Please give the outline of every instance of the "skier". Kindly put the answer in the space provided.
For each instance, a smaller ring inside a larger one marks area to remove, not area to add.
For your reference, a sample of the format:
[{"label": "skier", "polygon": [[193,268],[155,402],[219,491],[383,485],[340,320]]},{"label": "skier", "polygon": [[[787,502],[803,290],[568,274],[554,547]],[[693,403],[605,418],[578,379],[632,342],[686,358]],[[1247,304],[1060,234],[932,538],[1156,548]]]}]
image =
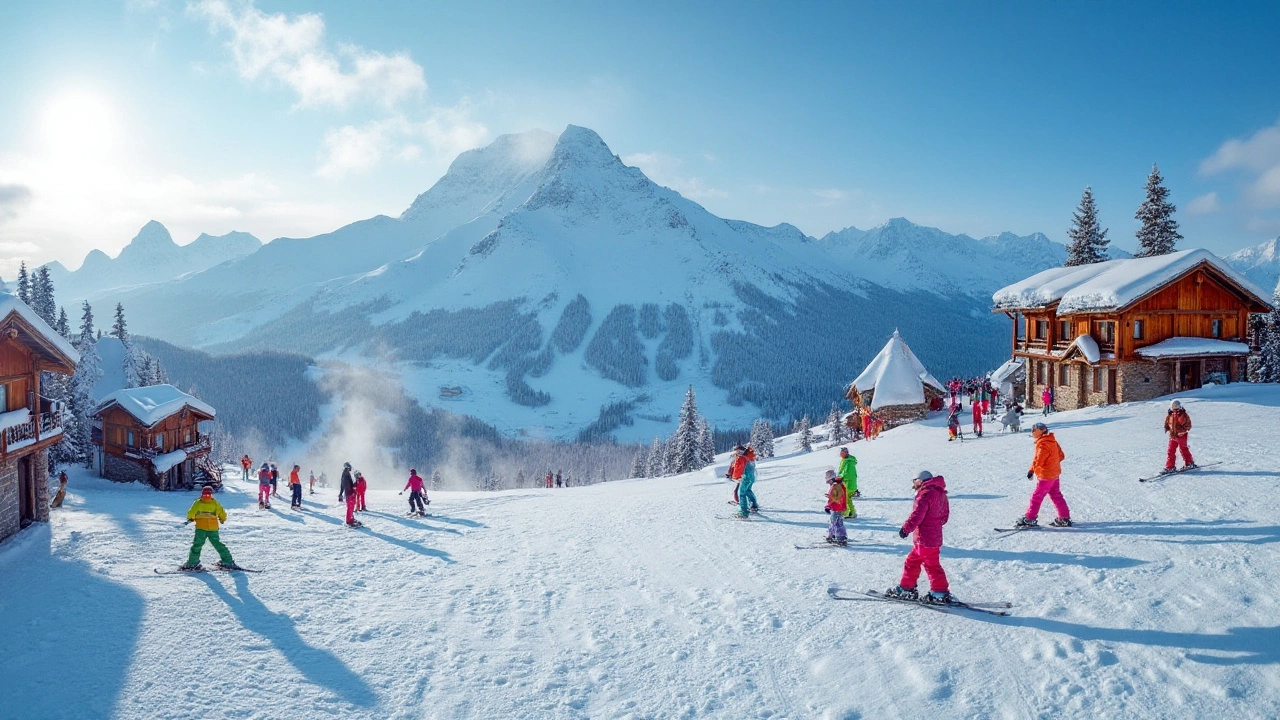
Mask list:
[{"label": "skier", "polygon": [[557,488],[562,488],[563,486],[562,472],[558,469],[555,475],[555,484]]},{"label": "skier", "polygon": [[982,408],[982,414],[985,415],[989,413],[991,397],[991,389],[988,383],[984,382],[979,392],[979,397]]},{"label": "skier", "polygon": [[317,482],[319,487],[324,488],[328,488],[327,477],[327,473],[322,471],[318,478]]},{"label": "skier", "polygon": [[271,495],[271,472],[268,463],[263,462],[259,470],[258,477],[259,485],[258,500],[260,509],[270,509],[269,499]]},{"label": "skier", "polygon": [[59,475],[59,487],[54,498],[50,504],[50,508],[60,508],[62,505],[65,497],[68,480],[66,472],[62,471]]},{"label": "skier", "polygon": [[309,482],[309,494],[315,494],[315,488],[317,483],[317,479],[315,475],[314,471],[310,471]]},{"label": "skier", "polygon": [[546,485],[545,487],[549,489],[553,487],[553,483],[554,477],[552,472],[548,471],[545,481]]},{"label": "skier", "polygon": [[739,487],[746,465],[746,461],[745,456],[746,448],[741,445],[736,445],[733,449],[734,460],[732,460],[726,473],[726,478],[734,481],[734,485],[733,498],[730,504],[739,504]]},{"label": "skier", "polygon": [[[911,513],[899,531],[899,537],[905,538],[914,532],[914,540],[912,549],[905,559],[903,573],[899,584],[885,592],[887,596],[936,604],[948,604],[951,600],[947,577],[940,563],[940,552],[943,542],[943,528],[949,517],[949,506],[944,477],[934,476],[928,471],[921,471],[912,482],[916,495]],[[921,598],[917,591],[917,585],[922,565],[929,579],[931,592]]]},{"label": "skier", "polygon": [[356,504],[356,499],[355,482],[352,477],[351,470],[351,466],[348,461],[344,466],[341,476],[338,500],[346,503],[346,524],[350,527],[359,527],[363,524],[356,521],[354,515]]},{"label": "skier", "polygon": [[840,451],[841,461],[837,471],[837,475],[845,486],[846,494],[846,508],[844,512],[844,518],[856,518],[857,514],[852,499],[861,496],[857,483],[857,459],[850,454],[847,447],[842,447]]},{"label": "skier", "polygon": [[219,524],[227,519],[226,511],[213,496],[213,486],[205,484],[202,489],[201,497],[194,502],[187,513],[187,523],[195,521],[196,527],[193,543],[186,563],[179,568],[186,571],[198,571],[203,569],[200,563],[201,550],[206,540],[212,544],[220,559],[216,566],[223,569],[239,569],[227,547],[221,541],[219,535]]},{"label": "skier", "polygon": [[274,497],[281,497],[278,493],[278,483],[279,475],[276,463],[272,462],[270,464],[270,477],[271,495]]},{"label": "skier", "polygon": [[367,488],[367,483],[361,472],[357,471],[355,474],[356,507],[356,511],[361,512],[367,511],[365,499],[365,495]]},{"label": "skier", "polygon": [[1171,403],[1164,422],[1164,428],[1169,437],[1166,465],[1161,474],[1175,473],[1176,453],[1180,451],[1184,464],[1183,470],[1192,469],[1197,467],[1188,446],[1188,437],[1192,424],[1189,416],[1183,408],[1180,401],[1175,398]]},{"label": "skier", "polygon": [[958,404],[952,406],[948,415],[947,424],[949,434],[948,441],[953,441],[961,435],[961,427],[959,417],[960,407]]},{"label": "skier", "polygon": [[296,463],[291,470],[289,478],[291,493],[291,508],[301,509],[302,505],[302,485],[300,477],[300,466]]},{"label": "skier", "polygon": [[999,401],[1000,393],[998,388],[990,385],[991,407],[997,409],[989,411],[993,418],[997,413],[999,406]]},{"label": "skier", "polygon": [[1046,495],[1050,498],[1057,512],[1057,518],[1049,524],[1058,527],[1069,527],[1073,524],[1070,518],[1069,508],[1059,488],[1061,469],[1061,462],[1065,456],[1056,439],[1043,422],[1033,424],[1032,436],[1035,441],[1035,451],[1032,464],[1027,474],[1028,479],[1037,478],[1037,485],[1033,493],[1025,516],[1016,521],[1015,527],[1033,527],[1038,525],[1038,514],[1042,503]]},{"label": "skier", "polygon": [[398,494],[403,495],[404,490],[410,490],[409,504],[410,506],[410,516],[416,512],[419,517],[425,516],[424,491],[424,480],[417,474],[416,469],[412,469],[405,488]]},{"label": "skier", "polygon": [[253,464],[251,458],[246,454],[239,460],[243,470],[243,481],[248,482],[250,478],[250,473]]},{"label": "skier", "polygon": [[1051,413],[1054,400],[1054,394],[1052,384],[1046,385],[1042,392],[1041,397],[1043,407],[1042,411],[1042,415],[1046,416]]},{"label": "skier", "polygon": [[825,477],[829,487],[828,500],[824,510],[829,514],[829,528],[826,542],[843,546],[847,545],[847,535],[843,520],[844,513],[848,503],[846,487],[837,476],[835,470],[827,469]]},{"label": "skier", "polygon": [[739,511],[738,516],[744,519],[748,518],[750,513],[759,513],[757,500],[752,489],[756,478],[756,455],[752,446],[748,444],[741,458],[745,461],[741,476],[741,480],[738,487]]},{"label": "skier", "polygon": [[1007,408],[1005,413],[1001,418],[1002,430],[1007,431],[1011,428],[1014,433],[1020,433],[1020,419],[1023,411],[1020,405],[1014,403]]},{"label": "skier", "polygon": [[981,438],[983,429],[983,411],[981,402],[973,404],[972,409],[972,422],[974,435]]}]

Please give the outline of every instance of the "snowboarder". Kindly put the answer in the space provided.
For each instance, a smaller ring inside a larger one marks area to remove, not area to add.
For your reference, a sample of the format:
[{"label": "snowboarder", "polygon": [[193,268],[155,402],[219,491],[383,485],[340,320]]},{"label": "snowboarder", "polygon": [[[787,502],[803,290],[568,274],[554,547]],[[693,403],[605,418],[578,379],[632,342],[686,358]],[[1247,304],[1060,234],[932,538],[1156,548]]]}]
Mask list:
[{"label": "snowboarder", "polygon": [[[903,539],[914,532],[913,548],[905,559],[903,573],[898,585],[886,591],[887,596],[912,600],[921,600],[928,603],[946,604],[951,601],[947,577],[940,563],[940,552],[943,542],[943,528],[949,517],[949,506],[944,477],[934,476],[928,471],[921,471],[912,482],[916,495],[911,513],[899,531],[899,536]],[[930,592],[922,598],[916,590],[922,565],[929,579]]]},{"label": "snowboarder", "polygon": [[948,441],[954,441],[957,437],[961,436],[961,427],[959,417],[960,405],[956,404],[952,406],[948,417],[947,424],[949,435]]},{"label": "snowboarder", "polygon": [[734,482],[733,498],[731,504],[739,504],[739,487],[746,465],[745,455],[746,449],[743,445],[736,445],[733,449],[733,458],[726,473],[726,477]]},{"label": "snowboarder", "polygon": [[829,487],[828,500],[824,510],[829,514],[829,528],[826,542],[843,546],[847,545],[847,535],[843,520],[844,513],[848,504],[847,492],[845,484],[841,482],[834,470],[828,469],[826,473],[826,481]]},{"label": "snowboarder", "polygon": [[201,497],[194,502],[187,513],[187,523],[195,521],[196,527],[193,543],[186,563],[179,568],[190,572],[201,570],[200,559],[202,548],[206,541],[212,544],[219,557],[218,567],[225,569],[239,569],[228,549],[221,541],[219,535],[220,522],[225,522],[227,518],[226,510],[213,497],[213,485],[203,485]]},{"label": "snowboarder", "polygon": [[60,508],[64,501],[68,481],[68,477],[65,471],[59,473],[59,487],[54,498],[50,504],[50,508]]},{"label": "snowboarder", "polygon": [[1002,430],[1007,431],[1011,429],[1015,433],[1020,433],[1020,419],[1023,411],[1020,405],[1014,403],[1007,408],[1005,413],[1001,418]]},{"label": "snowboarder", "polygon": [[250,478],[250,473],[253,463],[250,457],[246,454],[239,460],[243,470],[243,482],[249,482]]},{"label": "snowboarder", "polygon": [[289,478],[291,493],[291,508],[302,508],[302,485],[300,477],[300,466],[296,463],[291,470]]},{"label": "snowboarder", "polygon": [[1065,456],[1056,439],[1044,423],[1038,422],[1033,425],[1032,436],[1035,442],[1035,450],[1031,467],[1026,475],[1028,479],[1037,478],[1037,485],[1033,493],[1025,516],[1016,521],[1015,527],[1033,527],[1038,525],[1038,514],[1042,503],[1046,495],[1050,498],[1057,512],[1057,518],[1050,524],[1057,527],[1068,527],[1072,525],[1069,508],[1060,490],[1061,462]]},{"label": "snowboarder", "polygon": [[1184,464],[1184,470],[1197,468],[1188,445],[1188,435],[1192,425],[1190,418],[1178,399],[1174,399],[1171,403],[1164,422],[1164,428],[1169,437],[1165,469],[1160,474],[1167,474],[1175,472],[1176,458],[1176,453],[1180,451]]},{"label": "snowboarder", "polygon": [[424,491],[424,480],[417,474],[416,469],[412,469],[405,488],[398,494],[403,495],[404,490],[410,490],[409,502],[410,506],[410,514],[417,513],[418,516],[425,516]]},{"label": "snowboarder", "polygon": [[351,466],[348,461],[344,466],[341,476],[338,500],[346,503],[346,524],[350,527],[358,527],[362,524],[356,521],[354,515],[356,504],[355,482],[351,473]]},{"label": "snowboarder", "polygon": [[1054,400],[1054,394],[1052,384],[1048,384],[1042,392],[1041,397],[1043,408],[1041,413],[1045,416],[1051,414]]},{"label": "snowboarder", "polygon": [[741,476],[741,480],[738,487],[738,495],[740,510],[738,514],[741,518],[748,518],[750,513],[758,513],[759,509],[756,497],[752,489],[756,478],[756,455],[752,446],[748,444],[741,458],[745,461]]},{"label": "snowboarder", "polygon": [[276,463],[272,462],[270,465],[270,477],[271,495],[274,497],[280,497],[278,490],[278,483],[279,475]]},{"label": "snowboarder", "polygon": [[361,512],[367,511],[365,499],[365,495],[367,488],[367,483],[361,472],[357,471],[355,474],[356,507],[356,511]]},{"label": "snowboarder", "polygon": [[315,475],[314,471],[311,471],[309,477],[309,494],[315,494],[315,488],[317,483],[317,479]]},{"label": "snowboarder", "polygon": [[846,492],[846,508],[844,512],[844,518],[856,518],[857,514],[852,499],[861,496],[857,484],[857,459],[850,454],[847,447],[842,447],[840,451],[841,461],[837,471],[837,475],[845,486]]},{"label": "snowboarder", "polygon": [[983,430],[983,413],[982,404],[979,402],[972,405],[972,420],[973,432],[976,437],[981,437]]},{"label": "snowboarder", "polygon": [[258,500],[260,509],[270,509],[269,499],[272,493],[271,488],[271,472],[268,463],[264,462],[259,469],[258,477],[259,485]]}]

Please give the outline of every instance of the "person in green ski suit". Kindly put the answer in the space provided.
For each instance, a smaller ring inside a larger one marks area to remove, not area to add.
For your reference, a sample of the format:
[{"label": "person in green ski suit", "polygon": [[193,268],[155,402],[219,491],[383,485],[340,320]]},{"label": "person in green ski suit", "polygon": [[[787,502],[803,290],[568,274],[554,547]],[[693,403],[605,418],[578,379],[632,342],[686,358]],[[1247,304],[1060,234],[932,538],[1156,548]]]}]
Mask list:
[{"label": "person in green ski suit", "polygon": [[195,501],[187,513],[188,522],[194,521],[197,528],[187,562],[181,569],[192,570],[199,568],[201,551],[206,540],[210,541],[220,558],[219,566],[231,568],[236,566],[231,554],[219,537],[219,524],[227,519],[226,511],[213,496],[213,487],[205,484],[200,498]]},{"label": "person in green ski suit", "polygon": [[856,468],[857,462],[856,458],[850,454],[847,447],[842,447],[840,451],[841,462],[837,471],[837,475],[844,484],[846,491],[846,508],[843,514],[845,518],[856,518],[857,514],[854,506],[853,499],[860,496],[857,486],[857,472]]}]

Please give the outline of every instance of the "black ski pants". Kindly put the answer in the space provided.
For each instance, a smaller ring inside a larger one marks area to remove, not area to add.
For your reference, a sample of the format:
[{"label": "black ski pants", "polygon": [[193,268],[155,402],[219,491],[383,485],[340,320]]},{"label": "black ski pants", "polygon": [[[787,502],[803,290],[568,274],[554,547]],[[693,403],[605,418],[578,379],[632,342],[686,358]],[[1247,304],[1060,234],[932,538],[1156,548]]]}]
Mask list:
[{"label": "black ski pants", "polygon": [[302,485],[299,483],[291,485],[292,493],[291,505],[295,507],[301,507],[302,503]]},{"label": "black ski pants", "polygon": [[425,506],[423,500],[422,493],[417,491],[412,491],[409,498],[410,512],[415,512],[425,513]]}]

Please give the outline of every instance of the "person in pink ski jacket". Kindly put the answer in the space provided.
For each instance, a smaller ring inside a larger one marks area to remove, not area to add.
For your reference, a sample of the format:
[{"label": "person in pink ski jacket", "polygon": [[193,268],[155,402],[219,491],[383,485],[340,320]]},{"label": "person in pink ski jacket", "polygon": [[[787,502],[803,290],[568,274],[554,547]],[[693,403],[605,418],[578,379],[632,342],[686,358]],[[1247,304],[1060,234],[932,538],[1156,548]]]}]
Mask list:
[{"label": "person in pink ski jacket", "polygon": [[[949,505],[945,482],[943,476],[934,476],[928,471],[921,471],[913,481],[916,495],[912,511],[899,531],[900,537],[905,538],[914,533],[913,548],[904,561],[904,570],[899,584],[885,592],[887,596],[943,604],[949,603],[951,599],[947,577],[940,563],[940,552],[943,542],[943,527],[949,518]],[[929,579],[931,592],[921,598],[916,589],[922,566]]]},{"label": "person in pink ski jacket", "polygon": [[403,495],[404,490],[409,490],[410,515],[416,514],[419,516],[425,516],[424,491],[424,480],[417,474],[416,469],[411,469],[411,473],[405,486],[399,494]]}]

